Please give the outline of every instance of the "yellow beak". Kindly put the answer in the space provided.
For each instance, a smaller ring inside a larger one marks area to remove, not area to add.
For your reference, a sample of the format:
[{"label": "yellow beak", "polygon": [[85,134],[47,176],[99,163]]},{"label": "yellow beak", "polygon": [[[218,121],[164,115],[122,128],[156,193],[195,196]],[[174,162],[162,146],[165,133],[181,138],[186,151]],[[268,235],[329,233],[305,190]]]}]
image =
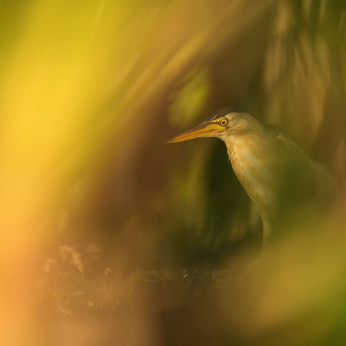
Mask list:
[{"label": "yellow beak", "polygon": [[212,137],[217,133],[224,129],[217,124],[208,122],[204,122],[199,125],[189,130],[183,132],[175,136],[166,142],[167,143],[173,143],[180,142],[196,138],[207,137]]}]

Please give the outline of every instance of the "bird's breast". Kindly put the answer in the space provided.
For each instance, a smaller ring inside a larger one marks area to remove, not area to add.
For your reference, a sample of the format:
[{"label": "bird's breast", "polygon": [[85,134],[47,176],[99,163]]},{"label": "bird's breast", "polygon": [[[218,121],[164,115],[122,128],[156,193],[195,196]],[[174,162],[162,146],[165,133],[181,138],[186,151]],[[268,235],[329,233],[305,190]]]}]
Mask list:
[{"label": "bird's breast", "polygon": [[270,215],[275,205],[275,188],[277,184],[275,172],[272,163],[272,158],[265,154],[265,149],[258,143],[250,138],[243,138],[240,140],[234,140],[231,146],[227,146],[230,160],[234,171],[238,179],[251,199],[255,202],[259,209],[265,213]]}]

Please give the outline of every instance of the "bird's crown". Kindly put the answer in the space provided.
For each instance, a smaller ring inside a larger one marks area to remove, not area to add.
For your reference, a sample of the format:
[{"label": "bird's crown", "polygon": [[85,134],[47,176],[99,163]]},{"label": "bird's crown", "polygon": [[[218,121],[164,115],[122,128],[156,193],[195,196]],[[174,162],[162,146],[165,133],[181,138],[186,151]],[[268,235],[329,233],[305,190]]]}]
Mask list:
[{"label": "bird's crown", "polygon": [[227,114],[234,113],[240,114],[244,113],[248,113],[246,110],[238,107],[225,107],[212,113],[212,115],[207,119],[208,121],[213,120],[217,120],[215,119],[221,118],[227,115]]}]

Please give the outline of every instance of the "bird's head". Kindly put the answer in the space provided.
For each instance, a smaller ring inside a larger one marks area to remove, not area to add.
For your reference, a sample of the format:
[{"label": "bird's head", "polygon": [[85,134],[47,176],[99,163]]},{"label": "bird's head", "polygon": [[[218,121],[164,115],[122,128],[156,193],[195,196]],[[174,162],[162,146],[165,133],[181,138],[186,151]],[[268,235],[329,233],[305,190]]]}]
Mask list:
[{"label": "bird's head", "polygon": [[180,142],[196,138],[209,137],[216,137],[225,140],[230,137],[239,134],[256,131],[262,127],[258,120],[253,117],[248,113],[243,111],[236,111],[231,108],[224,108],[215,112],[206,120],[197,126],[181,133],[170,139],[167,143],[173,143]]}]

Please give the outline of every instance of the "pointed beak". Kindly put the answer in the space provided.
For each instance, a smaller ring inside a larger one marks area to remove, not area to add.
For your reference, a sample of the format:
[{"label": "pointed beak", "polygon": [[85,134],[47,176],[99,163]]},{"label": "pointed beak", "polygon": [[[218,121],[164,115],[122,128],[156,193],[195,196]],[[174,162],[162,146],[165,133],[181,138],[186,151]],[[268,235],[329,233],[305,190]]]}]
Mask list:
[{"label": "pointed beak", "polygon": [[214,123],[206,122],[204,122],[199,125],[189,130],[183,132],[175,136],[166,142],[167,143],[173,143],[185,141],[196,138],[207,137],[212,137],[217,133],[221,131],[222,129],[218,124]]}]

